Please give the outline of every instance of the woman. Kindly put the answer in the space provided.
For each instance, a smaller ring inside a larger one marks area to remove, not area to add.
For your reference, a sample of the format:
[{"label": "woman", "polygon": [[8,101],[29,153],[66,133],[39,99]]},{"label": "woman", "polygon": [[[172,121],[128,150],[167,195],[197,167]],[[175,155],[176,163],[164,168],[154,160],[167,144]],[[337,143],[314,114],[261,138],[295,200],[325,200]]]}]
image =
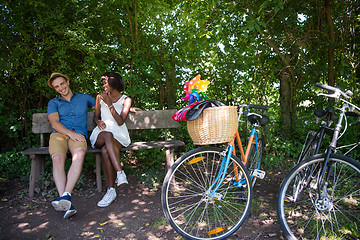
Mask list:
[{"label": "woman", "polygon": [[[128,183],[125,172],[122,170],[119,157],[120,149],[129,145],[130,143],[130,137],[125,122],[131,107],[132,100],[122,93],[124,90],[124,84],[120,75],[113,72],[107,72],[102,75],[101,80],[103,85],[104,91],[96,97],[94,120],[97,126],[94,129],[90,137],[90,140],[92,147],[96,147],[101,149],[105,172],[108,184],[108,188],[106,193],[102,199],[98,202],[97,206],[102,207],[108,207],[116,198],[115,184],[119,185]],[[114,174],[116,170],[116,181]]]}]

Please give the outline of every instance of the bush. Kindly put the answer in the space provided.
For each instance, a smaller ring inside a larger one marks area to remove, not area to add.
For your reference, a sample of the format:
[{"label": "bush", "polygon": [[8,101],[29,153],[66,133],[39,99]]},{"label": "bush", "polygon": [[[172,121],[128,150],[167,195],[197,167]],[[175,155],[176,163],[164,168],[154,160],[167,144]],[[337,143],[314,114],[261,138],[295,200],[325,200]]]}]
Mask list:
[{"label": "bush", "polygon": [[22,180],[27,181],[30,173],[31,166],[31,162],[28,157],[21,154],[16,151],[14,151],[10,152],[0,153],[0,166],[1,178],[9,180],[18,179]]}]

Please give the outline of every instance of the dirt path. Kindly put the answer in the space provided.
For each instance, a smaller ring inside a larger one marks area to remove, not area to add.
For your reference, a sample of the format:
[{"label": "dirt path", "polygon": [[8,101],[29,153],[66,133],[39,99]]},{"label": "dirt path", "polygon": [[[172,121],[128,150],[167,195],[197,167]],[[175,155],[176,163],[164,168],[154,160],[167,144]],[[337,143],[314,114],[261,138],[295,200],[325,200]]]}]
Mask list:
[{"label": "dirt path", "polygon": [[[87,188],[73,194],[73,203],[78,212],[75,216],[68,220],[64,220],[61,213],[54,210],[50,204],[51,200],[37,196],[31,200],[27,195],[27,184],[18,182],[0,182],[0,239],[110,239],[147,239],[151,240],[160,239],[183,239],[166,223],[161,207],[160,190],[152,190],[138,183],[135,177],[129,176],[129,185],[121,186],[117,189],[118,197],[113,204],[106,208],[99,208],[95,205],[103,195],[97,192],[93,182],[89,183]],[[257,182],[255,189],[251,214],[241,228],[229,239],[282,239],[281,232],[276,216],[276,197],[281,179],[269,173],[265,179]]]}]

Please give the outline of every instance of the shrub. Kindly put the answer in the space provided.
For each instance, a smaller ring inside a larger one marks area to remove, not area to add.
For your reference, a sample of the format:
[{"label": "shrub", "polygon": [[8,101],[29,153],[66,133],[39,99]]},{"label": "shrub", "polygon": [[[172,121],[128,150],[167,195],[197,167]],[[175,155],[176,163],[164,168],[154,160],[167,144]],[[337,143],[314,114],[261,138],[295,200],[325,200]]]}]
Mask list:
[{"label": "shrub", "polygon": [[0,153],[0,166],[1,178],[9,180],[16,179],[27,180],[29,176],[31,166],[31,162],[28,157],[29,156],[25,156],[14,150],[14,151],[10,152]]}]

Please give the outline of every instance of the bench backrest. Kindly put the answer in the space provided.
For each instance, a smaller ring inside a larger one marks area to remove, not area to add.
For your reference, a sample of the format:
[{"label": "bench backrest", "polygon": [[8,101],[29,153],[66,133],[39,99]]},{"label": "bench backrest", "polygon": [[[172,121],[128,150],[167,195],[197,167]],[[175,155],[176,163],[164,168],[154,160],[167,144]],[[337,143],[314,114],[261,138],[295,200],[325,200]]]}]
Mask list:
[{"label": "bench backrest", "polygon": [[[175,121],[170,117],[177,111],[174,109],[170,110],[157,110],[139,111],[135,113],[129,113],[126,123],[128,129],[142,129],[175,128],[179,127],[179,123]],[[32,129],[33,133],[51,133],[53,130],[49,121],[48,120],[47,113],[34,113],[33,116],[32,125]],[[88,112],[87,127],[88,131],[92,131],[96,124],[93,121],[94,112]]]}]

